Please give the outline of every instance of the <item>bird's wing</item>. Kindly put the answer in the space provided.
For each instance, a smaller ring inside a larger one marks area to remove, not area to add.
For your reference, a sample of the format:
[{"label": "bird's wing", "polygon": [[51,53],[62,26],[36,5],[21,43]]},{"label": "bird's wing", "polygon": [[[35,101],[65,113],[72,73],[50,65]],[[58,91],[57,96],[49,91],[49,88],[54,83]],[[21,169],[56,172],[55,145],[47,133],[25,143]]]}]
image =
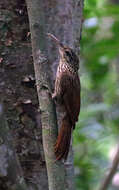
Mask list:
[{"label": "bird's wing", "polygon": [[73,129],[75,126],[76,121],[78,121],[78,117],[80,110],[80,81],[78,75],[72,77],[68,75],[64,75],[63,77],[62,75],[61,86],[63,90],[63,103],[67,112],[72,123]]}]

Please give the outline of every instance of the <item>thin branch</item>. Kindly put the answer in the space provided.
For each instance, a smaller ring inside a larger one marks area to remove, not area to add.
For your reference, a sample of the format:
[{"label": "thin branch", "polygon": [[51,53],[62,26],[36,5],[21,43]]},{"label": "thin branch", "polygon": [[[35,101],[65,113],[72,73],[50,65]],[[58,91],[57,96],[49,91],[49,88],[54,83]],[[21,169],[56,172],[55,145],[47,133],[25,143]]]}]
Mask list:
[{"label": "thin branch", "polygon": [[118,165],[119,165],[119,144],[118,147],[115,157],[113,161],[112,166],[109,172],[102,183],[99,189],[100,190],[107,190],[107,189],[109,186],[115,173],[116,173]]}]

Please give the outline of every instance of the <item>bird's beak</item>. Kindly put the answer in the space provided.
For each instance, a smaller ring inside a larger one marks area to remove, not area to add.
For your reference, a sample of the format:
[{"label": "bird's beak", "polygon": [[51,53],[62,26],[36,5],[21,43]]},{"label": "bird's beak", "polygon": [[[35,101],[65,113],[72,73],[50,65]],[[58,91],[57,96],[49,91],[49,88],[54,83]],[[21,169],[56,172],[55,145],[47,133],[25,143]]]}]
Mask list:
[{"label": "bird's beak", "polygon": [[54,40],[54,41],[60,48],[64,48],[63,44],[59,41],[60,40],[56,38],[53,34],[49,33],[47,33],[48,37],[49,37]]}]

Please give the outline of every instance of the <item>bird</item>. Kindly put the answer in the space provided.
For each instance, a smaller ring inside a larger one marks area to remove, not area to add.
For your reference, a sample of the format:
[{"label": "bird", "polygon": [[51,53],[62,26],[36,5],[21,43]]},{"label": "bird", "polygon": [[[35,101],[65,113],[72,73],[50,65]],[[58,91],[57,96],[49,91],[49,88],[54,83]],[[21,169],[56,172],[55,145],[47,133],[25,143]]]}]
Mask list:
[{"label": "bird", "polygon": [[54,41],[56,41],[55,42],[59,49],[59,54],[60,58],[59,59],[59,63],[56,74],[56,78],[55,82],[54,93],[53,92],[52,97],[59,105],[63,106],[65,111],[62,112],[64,112],[61,124],[56,142],[54,146],[54,151],[56,156],[56,160],[60,160],[62,159],[66,160],[69,152],[70,145],[72,133],[73,129],[75,129],[76,121],[77,123],[80,111],[81,100],[80,95],[81,90],[80,79],[78,72],[79,68],[79,59],[75,52],[69,47],[60,42],[58,38],[56,38],[53,34],[49,33],[46,34]]}]

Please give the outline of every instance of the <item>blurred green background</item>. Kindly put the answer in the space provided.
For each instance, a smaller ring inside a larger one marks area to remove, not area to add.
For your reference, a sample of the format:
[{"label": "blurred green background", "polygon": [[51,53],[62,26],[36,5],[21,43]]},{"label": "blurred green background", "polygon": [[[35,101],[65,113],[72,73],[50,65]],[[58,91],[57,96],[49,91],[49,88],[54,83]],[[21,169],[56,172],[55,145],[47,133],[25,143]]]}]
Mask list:
[{"label": "blurred green background", "polygon": [[[81,78],[82,92],[82,102],[81,111],[78,124],[74,133],[74,140],[75,162],[75,166],[76,180],[77,190],[97,190],[105,174],[108,170],[111,165],[111,162],[115,154],[117,144],[119,140],[119,62],[119,0],[108,1],[102,0],[84,0],[84,15],[82,36],[81,43],[81,54],[80,71],[79,73]],[[118,170],[114,177],[110,186],[109,190],[115,190],[119,189],[119,172]]]}]

